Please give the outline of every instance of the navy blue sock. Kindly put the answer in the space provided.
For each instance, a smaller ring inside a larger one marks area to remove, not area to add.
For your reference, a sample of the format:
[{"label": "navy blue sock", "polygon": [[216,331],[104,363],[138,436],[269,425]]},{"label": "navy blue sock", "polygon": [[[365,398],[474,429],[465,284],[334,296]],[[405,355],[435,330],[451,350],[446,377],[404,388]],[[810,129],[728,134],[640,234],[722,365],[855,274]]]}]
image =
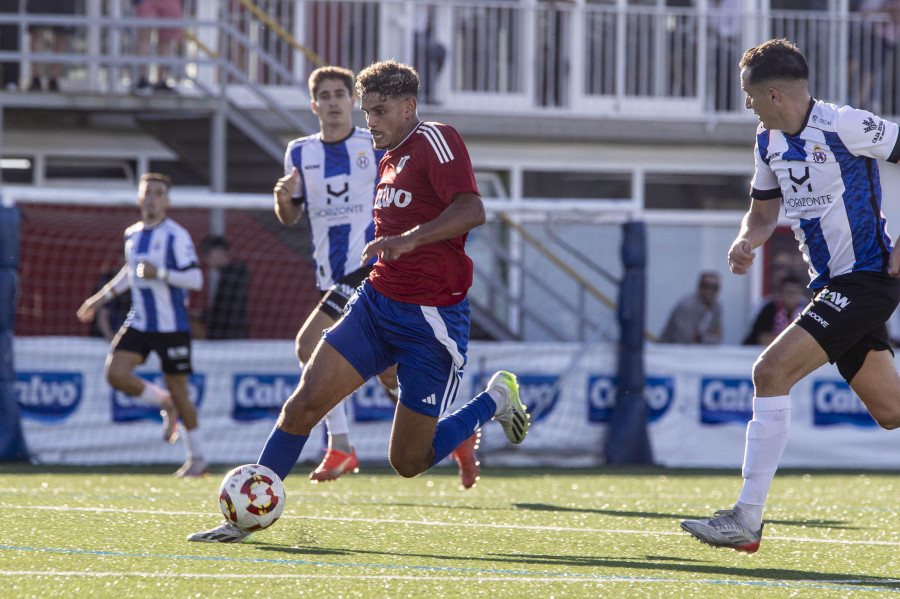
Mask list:
[{"label": "navy blue sock", "polygon": [[496,408],[496,403],[486,392],[482,392],[454,413],[441,419],[438,423],[433,443],[435,456],[431,466],[435,465],[445,458],[465,440],[470,437],[494,415]]},{"label": "navy blue sock", "polygon": [[308,439],[308,435],[294,435],[283,431],[275,426],[270,434],[258,459],[257,463],[271,468],[282,480],[286,478],[297,461],[305,444]]}]

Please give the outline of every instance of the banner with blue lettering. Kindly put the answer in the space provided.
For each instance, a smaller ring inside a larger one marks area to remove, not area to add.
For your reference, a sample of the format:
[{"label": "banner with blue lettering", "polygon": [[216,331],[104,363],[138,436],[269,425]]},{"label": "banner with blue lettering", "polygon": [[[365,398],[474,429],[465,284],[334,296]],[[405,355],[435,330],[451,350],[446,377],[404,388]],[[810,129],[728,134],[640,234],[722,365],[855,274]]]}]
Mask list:
[{"label": "banner with blue lettering", "polygon": [[[180,441],[173,445],[161,441],[158,409],[111,390],[102,373],[108,346],[101,338],[16,338],[16,392],[29,451],[41,463],[182,463],[185,454]],[[524,444],[509,445],[498,423],[485,423],[479,456],[494,466],[594,466],[602,464],[611,411],[616,399],[616,353],[614,345],[589,347],[560,343],[527,344],[471,342],[466,370],[452,412],[480,392],[496,369],[517,373],[521,397],[532,413],[532,426]],[[723,467],[740,469],[747,422],[752,416],[753,389],[750,374],[759,348],[649,345],[646,352],[644,395],[650,412],[648,429],[655,461],[672,467]],[[194,374],[190,380],[191,399],[197,406],[207,454],[220,463],[237,464],[255,460],[282,407],[301,377],[291,340],[277,341],[194,341],[193,353]],[[825,365],[792,389],[792,425],[782,464],[787,467],[895,468],[900,461],[899,433],[880,429],[832,365]],[[351,439],[363,463],[386,464],[395,405],[373,379],[343,402],[350,425]],[[300,461],[317,464],[327,441],[321,423],[312,433]],[[153,356],[136,373],[162,385],[159,362]]]}]

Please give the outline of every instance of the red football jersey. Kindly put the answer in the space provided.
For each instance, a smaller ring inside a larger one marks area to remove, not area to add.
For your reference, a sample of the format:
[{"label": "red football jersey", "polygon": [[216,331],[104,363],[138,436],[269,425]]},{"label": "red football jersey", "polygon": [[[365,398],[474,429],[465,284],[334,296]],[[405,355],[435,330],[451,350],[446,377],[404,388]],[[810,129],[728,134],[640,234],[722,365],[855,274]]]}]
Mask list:
[{"label": "red football jersey", "polygon": [[[454,128],[440,123],[422,121],[400,145],[385,154],[379,164],[380,180],[376,192],[374,215],[376,237],[400,234],[438,217],[450,204],[454,194],[469,192],[478,193],[469,155],[461,138]],[[368,278],[378,292],[396,301],[431,306],[453,305],[463,300],[472,282],[473,266],[464,249],[467,234],[457,237],[421,246],[395,260],[384,262],[379,258]]]}]

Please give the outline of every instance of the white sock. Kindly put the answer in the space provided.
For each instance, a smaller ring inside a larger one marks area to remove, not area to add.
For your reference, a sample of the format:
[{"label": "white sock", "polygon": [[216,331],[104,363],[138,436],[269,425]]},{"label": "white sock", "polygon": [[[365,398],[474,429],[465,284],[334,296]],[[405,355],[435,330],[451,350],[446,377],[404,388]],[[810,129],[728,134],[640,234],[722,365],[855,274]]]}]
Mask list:
[{"label": "white sock", "polygon": [[163,400],[166,396],[167,392],[154,384],[146,381],[144,388],[138,397],[138,400],[158,406],[162,406]]},{"label": "white sock", "polygon": [[186,456],[188,460],[199,459],[204,459],[204,453],[202,445],[202,437],[198,427],[191,430],[187,430],[182,427],[182,436],[185,446]]},{"label": "white sock", "polygon": [[762,510],[779,462],[787,443],[790,425],[790,395],[753,398],[753,418],[748,424],[742,474],[744,481],[738,501],[742,515],[748,524],[759,527],[762,520]]},{"label": "white sock", "polygon": [[343,400],[333,408],[325,417],[325,424],[329,435],[345,435],[349,433],[349,429],[348,422]]}]

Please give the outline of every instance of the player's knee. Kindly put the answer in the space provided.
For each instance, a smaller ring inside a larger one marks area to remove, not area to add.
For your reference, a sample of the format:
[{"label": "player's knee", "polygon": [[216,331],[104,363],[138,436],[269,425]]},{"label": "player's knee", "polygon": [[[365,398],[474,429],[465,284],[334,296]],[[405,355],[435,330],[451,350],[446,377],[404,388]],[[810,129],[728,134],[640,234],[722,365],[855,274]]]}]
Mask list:
[{"label": "player's knee", "polygon": [[900,411],[895,410],[889,413],[883,413],[871,414],[873,418],[880,427],[887,430],[892,430],[900,428]]},{"label": "player's knee", "polygon": [[406,478],[412,478],[419,475],[425,470],[419,461],[410,459],[408,456],[402,456],[390,455],[390,461],[391,465],[399,476]]},{"label": "player's knee", "polygon": [[119,370],[107,368],[105,374],[107,382],[115,389],[121,389],[126,384],[129,373],[123,372]]},{"label": "player's knee", "polygon": [[779,379],[779,371],[777,365],[772,360],[766,359],[765,353],[755,360],[752,370],[752,381],[757,395],[769,395],[771,390],[777,383]]}]

